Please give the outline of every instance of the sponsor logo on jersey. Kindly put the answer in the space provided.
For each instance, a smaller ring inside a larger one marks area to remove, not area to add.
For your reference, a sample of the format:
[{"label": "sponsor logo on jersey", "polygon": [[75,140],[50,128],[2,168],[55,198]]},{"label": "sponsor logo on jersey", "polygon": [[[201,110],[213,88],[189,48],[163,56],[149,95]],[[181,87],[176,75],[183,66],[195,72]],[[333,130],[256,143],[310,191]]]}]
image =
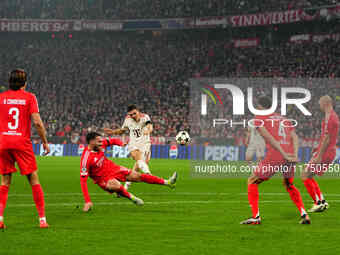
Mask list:
[{"label": "sponsor logo on jersey", "polygon": [[14,105],[26,105],[26,100],[24,99],[7,99],[7,103],[6,101],[4,102],[5,104]]}]

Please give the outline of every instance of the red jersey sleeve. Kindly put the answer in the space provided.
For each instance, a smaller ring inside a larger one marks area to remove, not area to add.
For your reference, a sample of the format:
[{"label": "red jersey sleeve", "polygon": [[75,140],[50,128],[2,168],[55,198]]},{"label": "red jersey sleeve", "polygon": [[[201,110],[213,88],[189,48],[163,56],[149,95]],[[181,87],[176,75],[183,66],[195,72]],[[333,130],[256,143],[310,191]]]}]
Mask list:
[{"label": "red jersey sleeve", "polygon": [[85,150],[81,158],[80,171],[80,182],[83,195],[86,203],[91,202],[90,196],[88,190],[87,184],[87,180],[89,175],[89,160],[90,152],[87,150]]},{"label": "red jersey sleeve", "polygon": [[37,113],[39,113],[39,109],[37,100],[35,95],[32,95],[30,103],[30,114]]},{"label": "red jersey sleeve", "polygon": [[111,145],[123,146],[124,144],[120,139],[112,138],[104,138],[103,145],[104,149],[105,148]]}]

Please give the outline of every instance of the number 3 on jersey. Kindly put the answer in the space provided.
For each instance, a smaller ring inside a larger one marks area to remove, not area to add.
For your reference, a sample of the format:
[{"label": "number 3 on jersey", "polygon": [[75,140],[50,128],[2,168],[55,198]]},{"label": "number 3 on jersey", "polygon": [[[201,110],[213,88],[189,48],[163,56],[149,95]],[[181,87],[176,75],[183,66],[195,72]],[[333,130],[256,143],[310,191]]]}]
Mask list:
[{"label": "number 3 on jersey", "polygon": [[[14,107],[13,107],[9,109],[9,115],[12,117],[13,121],[9,122],[8,123],[8,128],[12,130],[16,130],[18,128],[19,124],[19,109]],[[14,120],[14,124],[13,126],[13,122]]]}]

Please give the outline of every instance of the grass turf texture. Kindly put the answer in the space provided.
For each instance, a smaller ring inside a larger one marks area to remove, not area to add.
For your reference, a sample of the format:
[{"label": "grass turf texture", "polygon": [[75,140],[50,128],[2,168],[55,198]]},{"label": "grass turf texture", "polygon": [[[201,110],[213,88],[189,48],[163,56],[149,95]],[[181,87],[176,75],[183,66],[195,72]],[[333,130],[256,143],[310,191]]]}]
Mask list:
[{"label": "grass turf texture", "polygon": [[[143,207],[138,207],[123,198],[114,198],[89,181],[89,189],[95,208],[89,213],[82,213],[83,200],[79,182],[79,157],[46,157],[38,159],[41,180],[46,196],[46,211],[50,229],[39,229],[36,210],[32,201],[31,190],[26,179],[15,174],[9,195],[8,206],[5,212],[6,231],[0,231],[0,254],[125,254],[224,254],[228,253],[237,254],[338,254],[340,243],[339,231],[340,227],[340,206],[339,179],[318,179],[321,187],[330,203],[330,209],[325,213],[311,215],[312,225],[306,226],[298,224],[299,217],[298,212],[281,184],[281,179],[276,178],[260,185],[260,208],[263,221],[262,225],[254,226],[239,225],[240,221],[251,215],[246,193],[247,187],[245,178],[216,179],[190,178],[189,161],[181,160],[151,160],[150,166],[153,173],[166,178],[175,170],[179,172],[177,188],[173,190],[158,185],[134,184],[130,191],[143,198],[146,203]],[[305,205],[309,209],[311,202],[299,178],[295,180],[296,185],[302,192]],[[131,159],[115,159],[116,162],[125,166],[132,167],[133,163]]]}]

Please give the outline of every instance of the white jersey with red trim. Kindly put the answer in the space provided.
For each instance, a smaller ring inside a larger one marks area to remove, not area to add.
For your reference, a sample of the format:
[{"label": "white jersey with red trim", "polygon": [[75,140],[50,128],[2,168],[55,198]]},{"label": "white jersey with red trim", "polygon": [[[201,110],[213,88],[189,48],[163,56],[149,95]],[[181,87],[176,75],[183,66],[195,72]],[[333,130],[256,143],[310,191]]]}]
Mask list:
[{"label": "white jersey with red trim", "polygon": [[146,114],[141,114],[141,119],[137,122],[132,118],[129,116],[126,117],[122,127],[124,130],[125,128],[129,129],[130,136],[129,145],[137,145],[150,144],[150,135],[144,135],[145,128],[147,124],[151,123],[151,121],[150,117]]}]

